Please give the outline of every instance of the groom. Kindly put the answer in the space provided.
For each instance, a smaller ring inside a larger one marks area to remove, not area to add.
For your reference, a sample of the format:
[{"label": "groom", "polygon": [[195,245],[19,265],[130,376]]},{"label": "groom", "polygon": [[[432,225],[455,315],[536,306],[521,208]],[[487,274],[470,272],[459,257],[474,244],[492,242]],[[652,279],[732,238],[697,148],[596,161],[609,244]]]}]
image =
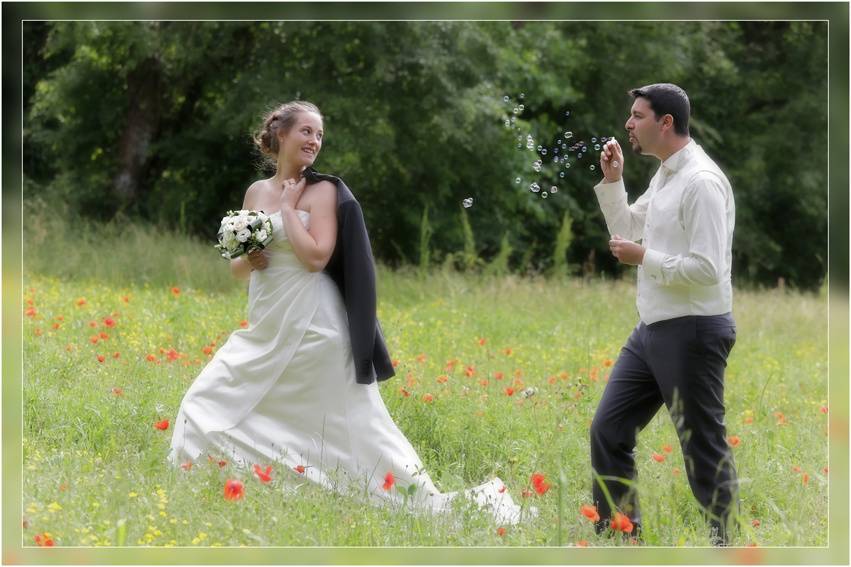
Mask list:
[{"label": "groom", "polygon": [[638,499],[634,486],[636,437],[665,403],[677,431],[692,492],[702,506],[710,527],[710,541],[716,545],[727,545],[739,506],[735,464],[726,440],[723,396],[725,363],[737,337],[732,316],[731,256],[735,211],[731,185],[722,171],[689,136],[690,100],[681,88],[672,84],[655,84],[628,91],[634,100],[625,126],[633,152],[656,157],[662,163],[644,193],[630,206],[622,178],[625,156],[616,140],[607,142],[599,158],[604,178],[594,189],[611,235],[609,247],[620,263],[637,266],[637,306],[640,319],[618,357],[591,425],[591,460],[594,473],[593,494],[601,519],[596,528],[602,533],[617,510],[629,517],[639,535],[641,520]]}]

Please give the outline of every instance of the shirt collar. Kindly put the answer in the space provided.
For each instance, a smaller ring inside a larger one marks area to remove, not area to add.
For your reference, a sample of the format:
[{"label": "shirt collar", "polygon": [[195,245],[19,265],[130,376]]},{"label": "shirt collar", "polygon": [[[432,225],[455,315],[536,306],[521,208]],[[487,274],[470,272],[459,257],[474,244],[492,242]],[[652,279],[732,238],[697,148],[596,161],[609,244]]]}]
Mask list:
[{"label": "shirt collar", "polygon": [[697,145],[693,138],[685,146],[670,156],[661,163],[662,167],[673,173],[679,170]]}]

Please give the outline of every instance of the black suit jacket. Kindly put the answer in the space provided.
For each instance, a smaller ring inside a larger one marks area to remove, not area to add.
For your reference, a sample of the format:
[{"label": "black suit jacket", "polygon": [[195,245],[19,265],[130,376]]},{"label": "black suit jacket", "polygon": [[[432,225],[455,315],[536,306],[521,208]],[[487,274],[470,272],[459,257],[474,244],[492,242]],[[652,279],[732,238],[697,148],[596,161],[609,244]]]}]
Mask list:
[{"label": "black suit jacket", "polygon": [[330,175],[318,173],[313,168],[306,168],[303,173],[308,185],[327,180],[337,187],[337,212],[338,228],[336,245],[325,271],[336,283],[342,295],[347,314],[357,383],[368,384],[376,380],[386,380],[395,374],[376,314],[376,280],[374,260],[361,207],[350,190],[340,178]]}]

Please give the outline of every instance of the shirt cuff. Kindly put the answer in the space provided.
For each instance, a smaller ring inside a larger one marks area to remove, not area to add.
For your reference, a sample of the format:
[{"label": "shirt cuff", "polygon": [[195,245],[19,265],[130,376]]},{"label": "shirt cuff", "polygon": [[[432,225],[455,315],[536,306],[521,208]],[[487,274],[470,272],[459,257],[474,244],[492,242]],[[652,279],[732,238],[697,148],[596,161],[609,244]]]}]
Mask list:
[{"label": "shirt cuff", "polygon": [[626,192],[622,177],[620,180],[613,182],[606,182],[605,180],[594,187],[598,200],[601,205],[607,205],[618,204],[624,200],[625,202]]},{"label": "shirt cuff", "polygon": [[654,283],[662,284],[663,282],[662,264],[667,257],[667,255],[658,251],[650,249],[645,249],[642,265],[645,273]]}]

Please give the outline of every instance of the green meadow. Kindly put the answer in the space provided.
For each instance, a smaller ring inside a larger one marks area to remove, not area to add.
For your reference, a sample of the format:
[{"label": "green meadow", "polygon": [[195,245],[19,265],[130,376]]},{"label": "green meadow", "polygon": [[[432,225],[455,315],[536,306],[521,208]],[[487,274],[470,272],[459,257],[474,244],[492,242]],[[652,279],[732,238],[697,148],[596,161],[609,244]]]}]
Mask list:
[{"label": "green meadow", "polygon": [[[25,241],[23,298],[23,546],[49,540],[55,546],[623,546],[631,542],[597,535],[579,509],[592,500],[588,428],[621,346],[636,323],[633,281],[480,275],[440,269],[429,271],[379,269],[379,315],[398,374],[381,385],[381,394],[394,419],[413,444],[441,491],[460,490],[499,475],[516,501],[539,509],[539,515],[503,531],[486,515],[460,502],[451,515],[414,515],[403,509],[366,506],[359,498],[328,492],[306,483],[294,471],[274,465],[271,482],[263,483],[250,471],[201,459],[187,471],[166,464],[173,423],[163,431],[154,424],[174,419],[184,392],[209,359],[244,319],[247,293],[207,242],[134,224],[76,225],[44,217]],[[736,289],[734,311],[739,333],[726,373],[727,426],[741,482],[741,517],[735,546],[827,546],[828,457],[827,296],[790,291]],[[663,409],[638,438],[637,457],[645,546],[705,546],[709,542],[697,503],[691,495],[673,425]],[[224,483],[231,478],[244,482],[245,496],[234,502],[223,497]],[[551,488],[542,495],[531,489],[530,475],[542,472]]]}]

